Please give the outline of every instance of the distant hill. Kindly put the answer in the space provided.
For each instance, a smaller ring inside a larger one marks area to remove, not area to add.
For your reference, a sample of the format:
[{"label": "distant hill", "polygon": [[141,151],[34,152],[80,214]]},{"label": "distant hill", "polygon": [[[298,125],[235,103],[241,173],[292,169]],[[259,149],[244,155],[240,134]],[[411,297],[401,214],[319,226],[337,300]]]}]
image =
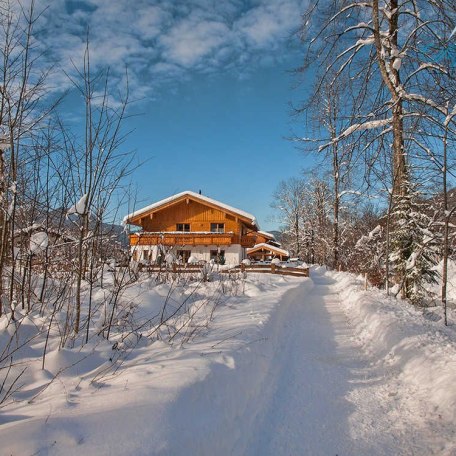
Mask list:
[{"label": "distant hill", "polygon": [[276,230],[272,231],[267,231],[274,236],[277,242],[282,243],[282,236],[283,236],[282,232]]}]

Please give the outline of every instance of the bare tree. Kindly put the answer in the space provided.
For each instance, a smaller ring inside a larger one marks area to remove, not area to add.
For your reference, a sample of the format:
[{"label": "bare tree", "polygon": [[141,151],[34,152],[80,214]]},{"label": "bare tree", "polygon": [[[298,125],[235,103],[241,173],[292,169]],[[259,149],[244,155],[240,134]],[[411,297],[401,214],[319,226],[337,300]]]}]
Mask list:
[{"label": "bare tree", "polygon": [[18,181],[20,169],[27,160],[27,150],[30,145],[30,140],[39,125],[54,107],[52,103],[44,106],[43,100],[46,93],[44,85],[48,71],[38,64],[40,55],[34,43],[33,34],[36,23],[40,15],[36,13],[34,0],[32,0],[27,8],[19,4],[5,2],[0,10],[0,71],[2,78],[0,85],[0,316],[3,310],[2,302],[4,297],[6,281],[9,276],[9,287],[8,299],[9,303],[13,302],[16,277],[15,271],[16,265],[15,259],[14,236],[16,216],[19,194]]},{"label": "bare tree", "polygon": [[131,161],[131,155],[120,150],[126,136],[121,128],[128,104],[128,82],[124,94],[118,94],[118,99],[114,104],[109,91],[109,71],[94,72],[91,68],[89,39],[87,39],[83,65],[81,71],[75,66],[78,78],[70,77],[76,89],[83,98],[85,105],[85,136],[81,143],[71,133],[64,130],[67,157],[74,164],[75,186],[73,190],[76,197],[75,204],[68,210],[68,215],[76,226],[78,230],[77,253],[76,297],[73,330],[76,335],[79,331],[81,322],[82,286],[88,267],[93,280],[94,257],[96,237],[102,227],[103,218],[107,212],[111,199],[121,180],[128,174]]},{"label": "bare tree", "polygon": [[306,186],[304,179],[292,178],[287,181],[282,181],[273,195],[273,201],[271,206],[279,212],[279,220],[287,235],[290,239],[289,247],[293,255],[299,257],[302,251],[302,242],[303,222],[302,211]]}]

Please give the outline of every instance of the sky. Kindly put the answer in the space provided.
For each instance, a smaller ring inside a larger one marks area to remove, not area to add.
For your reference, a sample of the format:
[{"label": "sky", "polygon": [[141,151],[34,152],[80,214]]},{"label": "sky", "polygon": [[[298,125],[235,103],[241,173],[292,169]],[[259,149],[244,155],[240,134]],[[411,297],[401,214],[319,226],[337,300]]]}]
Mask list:
[{"label": "sky", "polygon": [[[136,163],[140,163],[131,178],[138,190],[136,207],[141,207],[184,190],[202,191],[205,195],[254,214],[264,230],[278,229],[278,222],[270,220],[274,213],[270,206],[273,193],[280,181],[297,175],[312,164],[289,138],[301,127],[291,116],[290,101],[302,99],[307,86],[303,83],[296,89],[296,78],[290,73],[300,65],[302,54],[296,35],[307,0],[264,0],[250,1],[228,0],[135,0],[91,0],[85,1],[63,0],[39,0],[37,8],[46,8],[40,19],[40,31],[37,38],[51,60],[59,63],[51,77],[52,85],[61,88],[72,86],[66,74],[74,72],[73,64],[80,67],[88,29],[90,41],[91,64],[94,70],[109,67],[112,87],[120,90],[124,87],[126,66],[131,97],[137,101],[130,106],[129,114],[135,114],[124,123],[127,130],[133,130],[122,147],[136,153]],[[81,101],[71,93],[62,106],[68,117],[76,122]]]}]

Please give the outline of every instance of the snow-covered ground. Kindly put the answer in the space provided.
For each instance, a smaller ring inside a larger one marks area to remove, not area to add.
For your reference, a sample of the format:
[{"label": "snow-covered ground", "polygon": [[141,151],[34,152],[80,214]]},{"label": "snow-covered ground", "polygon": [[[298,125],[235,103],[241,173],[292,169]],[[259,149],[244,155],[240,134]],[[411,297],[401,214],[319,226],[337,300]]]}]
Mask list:
[{"label": "snow-covered ground", "polygon": [[[233,455],[456,455],[456,339],[454,314],[449,315],[452,326],[444,327],[437,311],[423,311],[371,289],[364,292],[362,281],[349,274],[327,272],[321,268],[312,270],[310,279],[265,275],[250,276],[234,296],[227,296],[215,310],[213,321],[180,347],[142,338],[113,376],[103,372],[113,359],[111,344],[96,349],[95,353],[67,349],[50,352],[46,370],[31,369],[36,379],[21,394],[25,401],[7,405],[0,416],[1,451],[9,455]],[[156,290],[143,289],[140,299],[144,304],[139,316],[150,314],[159,296],[166,296],[169,290],[161,284]],[[58,372],[57,379],[36,397],[43,384]],[[69,365],[88,355],[83,361],[62,371],[62,366]]]}]

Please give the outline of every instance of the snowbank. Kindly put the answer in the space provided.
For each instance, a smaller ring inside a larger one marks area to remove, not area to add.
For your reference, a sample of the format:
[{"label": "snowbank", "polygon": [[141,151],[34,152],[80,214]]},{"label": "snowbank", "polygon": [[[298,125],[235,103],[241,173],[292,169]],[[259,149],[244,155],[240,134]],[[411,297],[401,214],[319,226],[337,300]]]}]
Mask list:
[{"label": "snowbank", "polygon": [[419,309],[401,300],[386,296],[384,292],[376,289],[363,290],[363,282],[352,275],[344,273],[328,273],[337,279],[341,303],[365,351],[375,360],[397,374],[398,389],[410,391],[415,401],[421,401],[422,406],[427,408],[426,415],[452,423],[456,418],[456,329],[453,321],[453,326],[445,327],[438,309]]}]

